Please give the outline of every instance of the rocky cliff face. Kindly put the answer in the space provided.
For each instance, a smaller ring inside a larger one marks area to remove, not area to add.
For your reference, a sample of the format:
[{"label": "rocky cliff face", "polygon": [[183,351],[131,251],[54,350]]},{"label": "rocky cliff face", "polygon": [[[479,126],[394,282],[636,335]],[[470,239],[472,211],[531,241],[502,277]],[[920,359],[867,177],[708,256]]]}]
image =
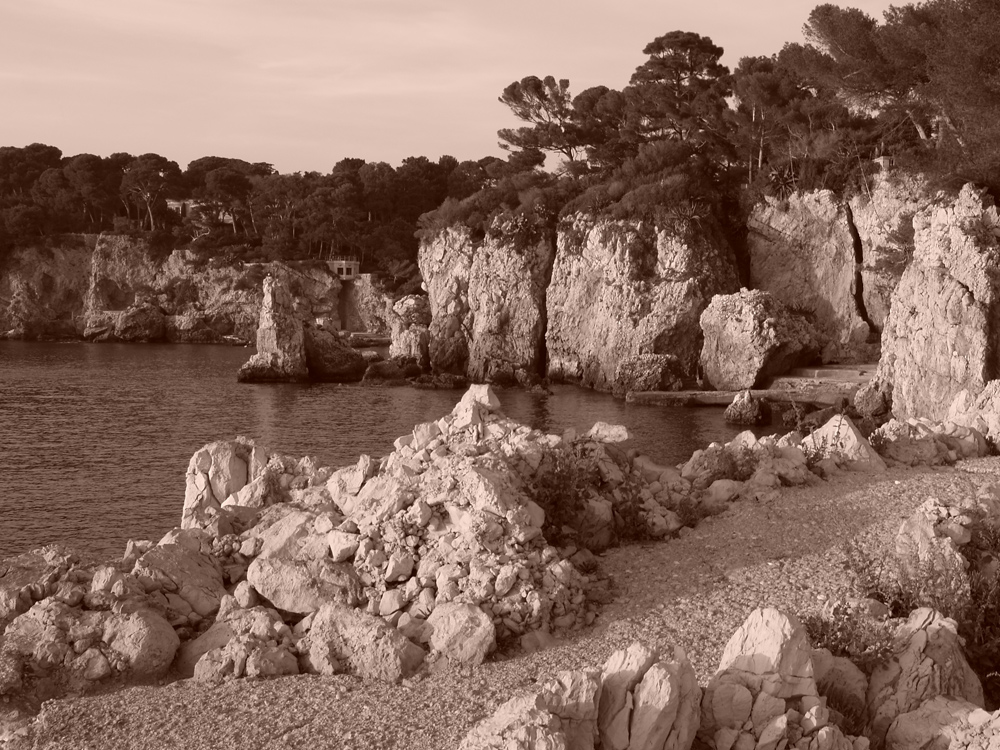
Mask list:
[{"label": "rocky cliff face", "polygon": [[1000,217],[994,204],[973,187],[967,184],[956,199],[924,209],[913,218],[915,250],[912,263],[908,266],[893,294],[891,308],[883,335],[883,354],[871,389],[883,389],[891,383],[893,413],[898,418],[920,417],[943,419],[955,395],[963,388],[978,394],[990,380],[1000,377],[1000,354],[997,343],[1000,331]]},{"label": "rocky cliff face", "polygon": [[714,294],[734,292],[738,284],[732,251],[714,226],[679,232],[644,224],[578,216],[561,224],[553,243],[550,230],[530,223],[495,226],[484,240],[475,243],[466,228],[452,227],[421,246],[420,265],[431,307],[430,359],[433,369],[469,375],[473,380],[529,382],[542,375],[607,390],[629,375],[621,366],[647,354],[670,355],[683,373],[694,376],[701,346],[699,316]]},{"label": "rocky cliff face", "polygon": [[749,245],[752,287],[769,292],[789,307],[811,313],[819,330],[828,341],[825,360],[855,361],[877,355],[875,344],[888,316],[890,297],[912,254],[912,216],[931,203],[919,180],[891,173],[877,176],[870,189],[846,202],[827,190],[793,194],[787,201],[768,199],[755,209],[749,220]]},{"label": "rocky cliff face", "polygon": [[640,223],[601,220],[579,215],[560,228],[558,250],[547,295],[548,325],[546,336],[550,376],[601,389],[612,389],[622,360],[644,353],[673,355],[689,377],[695,374],[702,342],[699,318],[713,295],[731,293],[739,288],[732,250],[714,227],[680,232]]},{"label": "rocky cliff face", "polygon": [[[253,343],[261,304],[261,284],[269,266],[257,263],[227,264],[201,257],[195,250],[180,249],[164,255],[142,239],[121,235],[74,235],[61,240],[57,246],[16,250],[0,262],[0,337],[24,339],[81,338],[96,341],[165,341],[185,343]],[[279,264],[289,270],[297,315],[332,330],[339,330],[347,317],[355,328],[370,327],[379,332],[385,325],[378,313],[385,309],[385,301],[371,281],[363,278],[349,294],[343,294],[340,280],[326,263],[316,261]]]},{"label": "rocky cliff face", "polygon": [[12,253],[0,262],[0,338],[28,339],[70,338],[82,335],[84,327],[83,314],[84,299],[88,291],[91,256],[97,239],[96,235],[82,235],[54,247],[35,247]]},{"label": "rocky cliff face", "polygon": [[432,367],[437,370],[467,375],[477,381],[531,383],[545,374],[546,293],[555,250],[551,231],[524,218],[497,223],[482,241],[474,241],[466,228],[451,228],[420,248],[420,267],[428,292],[431,314],[429,355]]}]

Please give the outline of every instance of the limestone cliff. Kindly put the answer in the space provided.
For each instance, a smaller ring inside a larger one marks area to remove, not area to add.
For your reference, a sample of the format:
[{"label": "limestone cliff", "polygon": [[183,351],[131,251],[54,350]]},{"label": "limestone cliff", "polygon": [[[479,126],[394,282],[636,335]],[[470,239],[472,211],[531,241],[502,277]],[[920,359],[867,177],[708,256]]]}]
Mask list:
[{"label": "limestone cliff", "polygon": [[[163,252],[150,246],[144,239],[125,235],[68,235],[45,245],[11,251],[0,262],[0,338],[28,339],[83,338],[94,341],[164,341],[184,343],[253,343],[261,304],[261,284],[270,264],[228,262],[189,248]],[[385,298],[370,280],[362,276],[350,294],[342,293],[341,281],[328,264],[317,260],[278,264],[289,270],[297,313],[304,320],[310,320],[330,330],[339,330],[348,318],[354,327],[384,331]]]},{"label": "limestone cliff", "polygon": [[913,261],[907,268],[893,294],[890,313],[883,332],[882,355],[871,390],[884,389],[891,384],[893,414],[898,418],[921,417],[943,420],[955,395],[963,388],[978,394],[990,380],[1000,377],[1000,238],[1000,217],[992,201],[972,186],[967,184],[956,198],[925,208],[912,219],[915,247]]},{"label": "limestone cliff", "polygon": [[735,292],[739,287],[732,250],[716,227],[706,219],[702,225],[666,229],[639,222],[614,221],[586,216],[574,216],[560,227],[557,252],[547,297],[548,324],[546,336],[550,376],[601,389],[612,389],[622,360],[644,353],[673,355],[689,378],[695,375],[702,343],[699,317],[714,295]]},{"label": "limestone cliff", "polygon": [[466,227],[459,226],[446,229],[431,241],[421,243],[418,260],[431,311],[428,349],[431,368],[440,371],[464,375],[468,366],[469,313],[468,286],[475,246]]},{"label": "limestone cliff", "polygon": [[420,267],[428,291],[431,313],[429,355],[433,369],[467,375],[475,381],[531,383],[545,375],[546,294],[555,250],[552,230],[528,217],[499,218],[482,240],[475,242],[466,228],[449,228],[433,242],[423,244],[420,255]]},{"label": "limestone cliff", "polygon": [[474,380],[531,382],[543,375],[609,391],[629,375],[620,366],[645,354],[668,355],[688,378],[695,375],[701,345],[700,314],[714,294],[736,291],[738,284],[732,251],[714,225],[693,226],[677,232],[638,222],[613,221],[583,215],[562,221],[554,238],[552,230],[527,218],[501,219],[477,242],[465,227],[451,227],[421,246],[420,265],[431,309],[429,354],[433,369],[467,375]]},{"label": "limestone cliff", "polygon": [[755,208],[748,222],[752,288],[768,291],[789,307],[812,314],[817,328],[829,343],[825,356],[826,360],[855,361],[877,355],[876,341],[887,317],[891,295],[912,253],[912,216],[931,203],[920,180],[895,173],[879,174],[869,188],[846,202],[828,190],[797,193],[783,201],[769,198]]},{"label": "limestone cliff", "polygon": [[84,326],[83,315],[84,299],[88,291],[90,262],[97,235],[80,235],[52,246],[38,246],[12,252],[0,261],[0,338],[13,338],[29,340],[71,338],[82,335]]}]

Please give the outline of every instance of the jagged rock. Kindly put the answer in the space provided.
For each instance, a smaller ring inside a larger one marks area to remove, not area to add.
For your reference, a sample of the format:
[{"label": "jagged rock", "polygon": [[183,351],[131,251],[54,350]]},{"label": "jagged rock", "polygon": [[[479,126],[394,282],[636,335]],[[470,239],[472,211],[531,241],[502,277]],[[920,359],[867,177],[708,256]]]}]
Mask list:
[{"label": "jagged rock", "polygon": [[363,377],[368,366],[360,352],[342,343],[339,337],[329,331],[310,325],[304,325],[304,339],[305,357],[310,380],[320,382],[356,382]]},{"label": "jagged rock", "polygon": [[[749,221],[748,237],[752,287],[769,292],[787,306],[812,312],[817,330],[835,342],[827,351],[825,359],[867,361],[875,348],[866,343],[872,330],[882,330],[890,305],[890,297],[912,255],[912,216],[933,202],[919,181],[895,172],[888,176],[881,173],[867,191],[844,203],[828,190],[792,194],[786,201],[769,198],[755,208]],[[854,291],[862,289],[863,315]],[[862,258],[855,258],[855,231]]]},{"label": "jagged rock", "polygon": [[470,310],[468,289],[474,250],[467,227],[451,227],[438,234],[432,241],[421,243],[418,261],[426,289],[432,318],[429,328],[428,354],[431,367],[437,372],[465,375],[468,367],[469,349],[468,335]]},{"label": "jagged rock", "polygon": [[785,699],[801,696],[816,696],[817,690],[811,660],[811,651],[805,629],[796,618],[772,608],[764,608],[753,611],[728,642],[720,661],[719,674],[728,670],[748,673],[756,677],[755,682],[759,682],[759,690],[775,697]]},{"label": "jagged rock", "polygon": [[846,415],[837,414],[821,427],[808,435],[802,442],[802,449],[807,452],[812,452],[824,458],[834,458],[838,464],[842,463],[852,470],[862,471],[883,472],[887,469],[883,460]]},{"label": "jagged rock", "polygon": [[593,750],[597,736],[598,706],[601,690],[601,674],[599,670],[561,671],[543,683],[541,690],[542,699],[546,710],[560,719],[562,730],[566,738],[567,746],[575,750]]},{"label": "jagged rock", "polygon": [[916,709],[897,716],[886,733],[884,747],[888,750],[910,750],[915,747],[924,750],[946,750],[950,747],[976,747],[970,741],[973,727],[988,726],[990,715],[980,707],[961,699],[951,698],[939,695],[924,702]]},{"label": "jagged rock", "polygon": [[489,718],[472,729],[459,745],[459,750],[576,750],[568,744],[560,718],[548,710],[545,697],[539,692],[530,695],[512,698],[504,704]]},{"label": "jagged rock", "polygon": [[165,319],[161,310],[154,305],[147,303],[131,306],[120,314],[114,324],[114,337],[124,342],[150,342],[163,341],[165,334]]},{"label": "jagged rock", "polygon": [[468,604],[445,603],[436,606],[427,621],[426,630],[431,647],[456,663],[479,665],[496,646],[496,634],[494,625],[490,617],[477,606]]},{"label": "jagged rock", "polygon": [[865,710],[868,685],[868,678],[855,664],[845,657],[834,657],[828,649],[814,649],[811,655],[817,687],[820,695],[827,698],[832,708],[845,715],[862,716]]},{"label": "jagged rock", "polygon": [[906,622],[902,624],[896,634],[893,657],[886,663],[878,665],[871,675],[867,698],[869,720],[868,733],[876,742],[887,736],[886,732],[897,717],[915,710],[927,701],[938,696],[961,699],[980,707],[984,705],[983,691],[979,680],[968,664],[963,653],[955,622],[928,608],[920,608],[912,612]]},{"label": "jagged rock", "polygon": [[[51,545],[3,560],[4,575],[0,577],[0,635],[4,629],[16,616],[25,612],[32,606],[33,600],[42,598],[48,586],[61,578],[77,560],[73,553],[56,545]],[[36,597],[32,592],[42,595]]]},{"label": "jagged rock", "polygon": [[702,341],[697,319],[714,294],[736,291],[737,279],[731,250],[711,220],[700,222],[701,229],[684,237],[668,229],[578,215],[564,221],[559,230],[557,253],[546,298],[548,321],[546,336],[549,376],[611,391],[621,361],[645,352],[673,355],[687,375],[694,376]]},{"label": "jagged rock", "polygon": [[698,728],[702,693],[693,670],[683,651],[675,647],[672,659],[658,661],[649,668],[633,692],[633,708],[629,736],[629,748],[689,748],[693,742]]},{"label": "jagged rock", "polygon": [[329,674],[328,669],[334,659],[348,664],[353,672],[364,679],[394,683],[413,674],[423,662],[424,651],[380,618],[341,605],[325,604],[317,611],[308,632],[308,648],[300,641],[299,650],[307,654],[311,665],[319,674]]},{"label": "jagged rock", "polygon": [[556,249],[552,231],[539,220],[521,216],[495,219],[484,241],[475,248],[469,273],[468,290],[469,315],[467,319],[469,342],[468,376],[471,381],[532,384],[545,375],[544,337],[546,330],[546,293]]},{"label": "jagged rock", "polygon": [[700,324],[705,338],[700,358],[702,372],[710,385],[719,390],[740,390],[763,386],[771,378],[783,374],[792,368],[808,364],[818,357],[822,348],[822,342],[811,323],[802,315],[789,310],[769,292],[745,289],[735,294],[716,295],[701,315]]},{"label": "jagged rock", "polygon": [[893,295],[891,308],[882,336],[882,355],[874,380],[880,383],[892,383],[892,412],[897,418],[920,417],[943,420],[956,394],[964,388],[975,394],[984,389],[988,382],[1000,376],[991,345],[1000,333],[997,329],[1000,256],[996,227],[1000,227],[1000,218],[991,200],[971,185],[966,185],[955,200],[920,211],[913,219],[915,249],[912,263],[907,267]]},{"label": "jagged rock", "polygon": [[303,381],[308,380],[305,340],[302,324],[295,312],[292,297],[287,287],[287,280],[281,276],[268,275],[263,281],[263,296],[257,333],[257,351],[240,369],[236,379],[243,382],[278,381]]},{"label": "jagged rock", "polygon": [[406,384],[406,374],[396,361],[390,360],[385,361],[371,362],[366,368],[362,381],[367,384],[374,383],[385,383],[392,384],[399,383]]},{"label": "jagged rock", "polygon": [[974,429],[983,434],[989,435],[995,443],[1000,437],[1000,380],[990,380],[981,391],[963,389],[957,393],[948,410],[946,421],[952,423]]},{"label": "jagged rock", "polygon": [[258,593],[279,609],[292,613],[305,614],[316,611],[326,603],[337,603],[357,607],[364,597],[362,584],[353,565],[345,563],[335,563],[327,559],[300,562],[278,558],[258,557],[250,565],[247,571],[247,579]]},{"label": "jagged rock", "polygon": [[226,593],[220,569],[212,557],[195,548],[175,543],[162,543],[139,557],[132,571],[132,575],[140,579],[147,579],[156,582],[169,591],[173,591],[203,618],[217,611],[222,597]]},{"label": "jagged rock", "polygon": [[880,423],[890,416],[892,411],[892,383],[874,378],[859,388],[854,397],[853,404],[859,415],[876,423]]},{"label": "jagged rock", "polygon": [[724,412],[724,418],[727,423],[739,425],[758,425],[770,423],[771,411],[769,404],[762,399],[753,396],[749,390],[739,391]]},{"label": "jagged rock", "polygon": [[634,643],[628,649],[613,653],[604,666],[602,672],[602,683],[598,724],[601,747],[610,750],[626,750],[629,745],[629,728],[631,724],[633,704],[632,693],[650,667],[658,661],[659,656],[657,651],[641,643]]},{"label": "jagged rock", "polygon": [[630,392],[657,391],[673,391],[682,390],[684,386],[684,369],[676,357],[666,354],[641,353],[637,355],[625,357],[619,363],[615,374],[613,391],[616,395],[623,396]]}]

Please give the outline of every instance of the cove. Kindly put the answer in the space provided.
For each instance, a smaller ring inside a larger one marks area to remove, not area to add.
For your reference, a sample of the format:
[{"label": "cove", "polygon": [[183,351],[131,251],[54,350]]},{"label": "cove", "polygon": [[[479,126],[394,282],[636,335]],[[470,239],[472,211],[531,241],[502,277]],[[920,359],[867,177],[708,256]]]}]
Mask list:
[{"label": "cove", "polygon": [[[356,462],[361,452],[379,457],[392,451],[392,442],[418,424],[447,414],[463,392],[332,384],[237,384],[235,374],[252,349],[222,346],[28,343],[0,340],[0,559],[51,543],[64,544],[90,557],[118,557],[129,538],[155,540],[180,522],[185,470],[192,454],[205,443],[242,434],[274,450],[296,456],[315,455],[323,465],[342,466]],[[633,438],[626,444],[664,464],[677,464],[712,441],[727,441],[739,431],[723,422],[721,409],[687,409],[624,403],[605,394],[569,385],[553,385],[548,393],[495,388],[507,416],[542,430],[559,433],[570,427],[586,431],[596,420],[626,425]]]}]

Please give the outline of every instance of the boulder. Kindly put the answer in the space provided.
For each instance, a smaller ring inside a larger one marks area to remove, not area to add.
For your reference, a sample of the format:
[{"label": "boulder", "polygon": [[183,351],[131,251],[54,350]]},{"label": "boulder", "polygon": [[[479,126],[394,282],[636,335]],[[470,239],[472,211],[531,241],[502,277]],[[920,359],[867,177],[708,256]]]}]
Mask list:
[{"label": "boulder", "polygon": [[759,678],[760,691],[781,699],[818,695],[811,659],[811,650],[805,629],[795,617],[771,608],[755,609],[729,640],[720,661],[719,672],[736,671],[748,673]]},{"label": "boulder", "polygon": [[284,275],[275,276],[270,274],[263,281],[263,294],[256,340],[257,351],[240,369],[237,378],[240,382],[295,381],[307,381],[309,375],[306,357],[305,339],[302,324],[295,311],[293,298],[288,288],[288,282]]},{"label": "boulder", "polygon": [[557,237],[558,248],[546,297],[548,327],[545,332],[549,378],[574,382],[604,390],[614,389],[621,362],[644,353],[675,356],[685,376],[694,377],[703,340],[697,321],[713,295],[734,292],[738,287],[734,257],[714,220],[704,216],[692,232],[677,231],[671,226],[650,226],[631,221],[615,221],[595,216],[575,215],[564,220]]},{"label": "boulder", "polygon": [[154,305],[147,302],[129,307],[118,316],[114,326],[114,337],[124,342],[153,342],[162,341],[165,336],[165,318],[161,310]]},{"label": "boulder", "polygon": [[939,696],[964,700],[980,708],[985,704],[981,683],[966,661],[955,622],[928,608],[921,608],[913,611],[897,632],[894,644],[894,654],[890,660],[876,667],[871,676],[867,696],[869,722],[867,734],[877,742],[886,737],[886,733],[897,717],[915,710],[928,701]]},{"label": "boulder", "polygon": [[363,383],[400,383],[405,384],[406,374],[396,361],[392,360],[386,360],[369,363],[362,379]]},{"label": "boulder", "polygon": [[619,363],[615,374],[613,391],[615,395],[624,396],[631,392],[658,391],[675,391],[684,389],[684,370],[677,358],[668,354],[641,353],[636,355],[625,357]]},{"label": "boulder", "polygon": [[793,312],[768,292],[759,290],[743,290],[735,294],[715,296],[701,315],[700,323],[704,338],[700,359],[702,373],[709,384],[719,390],[741,390],[764,386],[772,378],[818,359],[823,342],[805,315]]},{"label": "boulder", "polygon": [[948,410],[946,421],[962,426],[972,428],[989,437],[995,442],[1000,438],[1000,380],[990,380],[982,390],[965,388],[957,393]]},{"label": "boulder", "polygon": [[109,615],[105,621],[102,640],[107,646],[109,651],[117,655],[127,666],[133,677],[150,677],[162,675],[167,671],[173,661],[180,643],[179,639],[175,631],[163,617],[152,611],[147,609],[124,615]]},{"label": "boulder", "polygon": [[344,344],[337,335],[326,330],[307,324],[304,328],[304,343],[306,363],[310,380],[318,382],[355,382],[361,380],[368,366],[360,352]]},{"label": "boulder", "polygon": [[545,697],[538,692],[527,695],[515,697],[500,706],[492,716],[473,727],[459,746],[459,750],[575,750],[568,743],[560,718],[548,710]]},{"label": "boulder", "polygon": [[141,556],[132,569],[132,575],[140,579],[146,578],[156,582],[165,590],[174,592],[202,617],[209,616],[218,609],[221,599],[226,594],[221,570],[212,557],[188,546],[170,543],[155,547]]},{"label": "boulder", "polygon": [[617,651],[611,655],[602,670],[602,683],[598,725],[601,747],[610,750],[626,750],[629,746],[629,728],[631,724],[634,701],[632,693],[650,667],[658,661],[659,655],[657,651],[638,641],[625,650]]},{"label": "boulder", "polygon": [[846,415],[837,414],[821,427],[808,435],[802,442],[802,451],[823,458],[831,458],[853,470],[875,472],[884,472],[887,468],[883,460]]},{"label": "boulder", "polygon": [[61,578],[77,562],[77,558],[69,551],[58,546],[51,545],[2,560],[4,573],[0,578],[0,635],[14,618],[28,610],[32,606],[33,600],[43,598],[47,587]]},{"label": "boulder", "polygon": [[771,412],[770,405],[762,399],[754,396],[749,390],[739,391],[724,412],[724,418],[727,423],[748,426],[767,424],[771,421]]},{"label": "boulder", "polygon": [[496,633],[492,619],[477,606],[457,603],[445,603],[435,607],[426,624],[426,630],[430,646],[453,662],[474,665],[481,664],[489,653],[496,648]]},{"label": "boulder", "polygon": [[250,565],[247,571],[247,579],[258,593],[277,608],[291,613],[306,614],[316,611],[325,604],[336,603],[352,607],[358,606],[364,598],[363,586],[353,565],[346,563],[335,563],[328,559],[314,559],[303,562],[271,557],[257,557]]},{"label": "boulder", "polygon": [[914,747],[923,750],[946,750],[951,747],[958,748],[975,748],[973,737],[978,734],[979,738],[986,739],[979,747],[985,748],[994,744],[1000,733],[996,731],[977,732],[978,727],[989,727],[991,715],[981,708],[965,700],[938,695],[921,704],[915,709],[897,716],[886,733],[884,746],[886,750],[909,750]]},{"label": "boulder", "polygon": [[347,663],[354,673],[364,679],[394,683],[410,676],[421,666],[425,652],[381,618],[337,604],[325,604],[317,611],[308,632],[306,644],[300,642],[299,651],[307,654],[312,668],[320,674],[328,674],[332,662],[331,655],[338,661]]}]

